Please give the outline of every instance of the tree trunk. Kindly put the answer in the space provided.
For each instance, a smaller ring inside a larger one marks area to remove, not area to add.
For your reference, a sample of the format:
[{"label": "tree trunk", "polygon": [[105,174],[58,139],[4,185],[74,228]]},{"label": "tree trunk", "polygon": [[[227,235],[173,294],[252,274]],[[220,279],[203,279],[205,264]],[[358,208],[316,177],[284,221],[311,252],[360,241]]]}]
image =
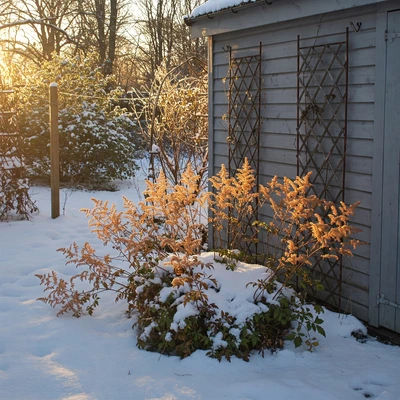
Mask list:
[{"label": "tree trunk", "polygon": [[99,60],[102,65],[105,62],[106,58],[107,47],[106,43],[105,22],[105,0],[95,0],[95,9],[96,15],[95,15],[97,23],[98,37]]},{"label": "tree trunk", "polygon": [[117,0],[110,0],[110,28],[109,39],[108,54],[108,58],[105,63],[104,71],[106,75],[111,75],[113,71],[113,66],[115,58],[116,42],[117,18],[118,9],[117,8]]}]

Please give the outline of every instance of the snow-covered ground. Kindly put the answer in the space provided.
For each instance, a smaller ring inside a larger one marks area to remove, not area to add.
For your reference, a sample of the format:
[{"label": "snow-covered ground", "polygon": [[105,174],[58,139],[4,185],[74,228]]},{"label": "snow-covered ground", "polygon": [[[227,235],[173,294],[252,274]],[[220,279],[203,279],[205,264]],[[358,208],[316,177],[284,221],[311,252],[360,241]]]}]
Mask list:
[{"label": "snow-covered ground", "polygon": [[63,255],[55,250],[73,243],[95,242],[83,213],[78,210],[83,207],[91,207],[91,196],[122,205],[122,194],[131,199],[138,199],[141,186],[129,181],[122,184],[120,192],[61,192],[61,203],[65,205],[65,214],[55,220],[50,219],[50,190],[45,188],[32,187],[32,196],[41,211],[30,221],[14,221],[0,223],[0,400],[95,400],[187,399],[322,400],[361,400],[367,398],[386,400],[400,400],[400,347],[381,344],[373,338],[368,338],[365,343],[358,342],[351,334],[352,330],[363,329],[363,325],[353,317],[340,315],[326,311],[323,316],[327,338],[320,338],[320,346],[313,354],[302,348],[294,349],[293,343],[287,342],[284,349],[264,357],[254,354],[249,363],[234,358],[231,363],[208,358],[203,351],[199,351],[184,360],[138,350],[131,320],[126,318],[124,303],[114,303],[112,296],[104,295],[94,317],[85,316],[79,319],[68,316],[56,317],[56,311],[36,299],[44,294],[35,274],[55,270],[67,277],[75,273],[74,265],[66,266]]}]

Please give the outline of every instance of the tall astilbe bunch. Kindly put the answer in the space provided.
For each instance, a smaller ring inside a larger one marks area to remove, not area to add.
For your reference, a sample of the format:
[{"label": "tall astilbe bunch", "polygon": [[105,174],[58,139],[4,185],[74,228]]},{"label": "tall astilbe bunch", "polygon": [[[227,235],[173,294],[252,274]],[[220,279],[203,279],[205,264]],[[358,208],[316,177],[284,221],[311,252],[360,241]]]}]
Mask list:
[{"label": "tall astilbe bunch", "polygon": [[[39,299],[59,310],[58,315],[70,312],[79,317],[85,309],[90,315],[98,304],[99,295],[106,290],[115,292],[117,301],[123,299],[127,301],[129,310],[138,308],[136,288],[147,280],[155,279],[156,275],[169,276],[173,286],[180,287],[186,285],[185,302],[193,301],[200,306],[205,304],[207,298],[202,291],[207,285],[202,281],[209,280],[204,272],[195,272],[195,267],[210,267],[202,264],[195,256],[200,252],[204,237],[204,226],[202,222],[202,213],[208,198],[208,193],[198,194],[197,176],[189,165],[183,174],[180,184],[172,186],[162,172],[156,183],[147,182],[146,199],[137,205],[124,197],[124,211],[118,211],[115,205],[109,206],[107,202],[93,199],[94,208],[83,210],[89,218],[89,225],[102,243],[113,248],[113,254],[99,255],[91,244],[87,243],[80,249],[76,243],[67,248],[60,249],[68,260],[66,264],[74,264],[85,269],[66,281],[54,272],[38,276],[48,295]],[[77,281],[86,281],[92,286],[87,290],[78,290],[76,286]],[[172,253],[168,261],[162,264],[169,268],[160,268],[159,263]]]},{"label": "tall astilbe bunch", "polygon": [[266,185],[261,185],[256,193],[254,175],[247,160],[234,178],[229,178],[224,165],[216,176],[210,179],[214,192],[210,203],[213,214],[212,221],[217,240],[217,246],[222,243],[223,235],[227,235],[226,228],[230,229],[229,235],[232,239],[228,244],[228,250],[240,249],[242,241],[249,240],[241,223],[246,215],[258,212],[264,205],[266,210],[270,210],[270,221],[254,221],[255,233],[251,240],[259,243],[259,253],[272,272],[266,279],[257,281],[255,299],[262,298],[269,285],[278,274],[284,278],[282,288],[290,284],[294,277],[299,277],[303,287],[316,284],[310,277],[309,270],[317,260],[336,259],[341,255],[352,256],[351,247],[356,247],[360,242],[350,237],[358,230],[350,225],[350,219],[358,203],[348,206],[342,202],[338,208],[331,202],[308,194],[311,184],[310,180],[311,172],[304,177],[297,177],[293,181],[285,176],[281,182],[276,176]]},{"label": "tall astilbe bunch", "polygon": [[361,244],[358,240],[350,238],[360,230],[350,225],[350,219],[359,203],[347,205],[342,202],[337,206],[332,202],[325,199],[321,199],[314,195],[308,195],[311,185],[310,180],[311,172],[302,178],[298,177],[293,181],[285,177],[281,183],[275,176],[267,186],[260,185],[260,194],[270,205],[273,212],[272,221],[268,224],[259,224],[265,232],[268,244],[274,243],[274,246],[267,246],[267,254],[272,255],[274,275],[283,273],[285,278],[284,287],[296,276],[300,278],[300,282],[303,287],[315,285],[314,281],[310,279],[309,269],[317,262],[327,259],[337,260],[341,256],[353,256],[351,249]]},{"label": "tall astilbe bunch", "polygon": [[246,158],[242,168],[238,169],[237,173],[235,177],[229,178],[229,175],[224,165],[222,165],[219,173],[215,176],[209,179],[213,188],[211,207],[213,214],[212,221],[215,234],[216,246],[218,248],[226,247],[230,250],[241,250],[245,242],[253,242],[258,239],[255,235],[250,236],[248,226],[248,217],[257,213],[263,205],[265,199],[258,194],[255,189],[255,176]]}]

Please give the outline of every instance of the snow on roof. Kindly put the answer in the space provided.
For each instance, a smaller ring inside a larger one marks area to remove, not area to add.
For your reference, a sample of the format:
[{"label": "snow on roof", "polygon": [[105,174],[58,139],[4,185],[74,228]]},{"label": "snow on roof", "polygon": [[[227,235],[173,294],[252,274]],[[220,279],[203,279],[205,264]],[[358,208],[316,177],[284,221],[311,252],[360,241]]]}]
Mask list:
[{"label": "snow on roof", "polygon": [[226,9],[237,6],[257,1],[258,0],[209,0],[201,5],[195,8],[189,16],[189,19],[195,18],[206,14],[213,13]]}]

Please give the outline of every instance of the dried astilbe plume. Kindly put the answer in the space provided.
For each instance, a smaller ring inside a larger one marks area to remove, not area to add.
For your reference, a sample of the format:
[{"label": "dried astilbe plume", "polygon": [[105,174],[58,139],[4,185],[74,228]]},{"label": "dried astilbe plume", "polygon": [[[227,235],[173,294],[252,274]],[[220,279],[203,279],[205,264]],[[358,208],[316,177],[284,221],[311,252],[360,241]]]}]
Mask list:
[{"label": "dried astilbe plume", "polygon": [[[242,244],[247,241],[251,241],[255,238],[250,236],[247,227],[248,216],[256,213],[263,206],[263,200],[256,191],[254,174],[249,164],[247,158],[242,167],[238,171],[235,177],[229,178],[229,174],[223,164],[219,173],[215,176],[209,179],[213,187],[212,200],[210,206],[213,216],[211,220],[214,230],[217,247],[227,247],[229,249],[240,249]],[[228,239],[230,241],[224,246],[224,244]],[[229,231],[229,238],[226,236]]]},{"label": "dried astilbe plume", "polygon": [[[85,309],[90,315],[98,304],[99,296],[103,291],[115,291],[116,300],[127,300],[129,309],[135,308],[134,304],[137,284],[143,278],[153,279],[155,267],[160,271],[159,262],[172,253],[174,257],[171,262],[179,279],[173,284],[178,286],[186,282],[193,291],[187,295],[203,300],[200,291],[205,287],[201,282],[206,275],[202,272],[192,272],[195,267],[210,267],[202,264],[194,256],[200,252],[205,240],[204,211],[208,198],[208,193],[198,193],[198,177],[189,164],[178,185],[172,186],[162,172],[156,183],[148,181],[145,193],[146,200],[136,205],[124,197],[124,211],[118,211],[115,206],[93,198],[94,205],[93,209],[83,209],[89,219],[89,225],[102,243],[112,248],[112,252],[105,255],[98,253],[91,244],[85,243],[81,249],[75,242],[70,247],[59,249],[67,258],[67,264],[73,264],[83,270],[67,281],[58,277],[54,271],[48,274],[37,275],[48,294],[39,300],[59,309],[58,315],[72,311],[74,316],[80,316]],[[76,281],[86,281],[91,288],[78,291]]]},{"label": "dried astilbe plume", "polygon": [[[260,185],[256,191],[254,175],[246,159],[243,166],[234,177],[229,178],[225,167],[223,165],[217,176],[210,179],[213,189],[210,205],[213,214],[211,220],[214,227],[216,244],[229,250],[246,250],[245,242],[249,240],[258,244],[259,252],[258,259],[269,267],[273,272],[266,280],[271,281],[279,274],[284,279],[282,288],[290,284],[295,276],[300,277],[303,284],[312,286],[315,282],[309,277],[309,269],[317,260],[336,259],[340,256],[352,256],[352,249],[361,243],[351,237],[359,230],[350,225],[350,219],[359,203],[348,206],[343,203],[338,207],[331,202],[308,194],[312,185],[310,181],[311,173],[293,180],[286,177],[281,181],[275,176],[267,185]],[[252,214],[257,215],[263,206],[267,217],[262,221],[257,220],[253,222],[252,238],[248,236],[249,228],[245,225],[247,216]],[[255,297],[259,297],[266,288],[267,281],[259,281]]]}]

